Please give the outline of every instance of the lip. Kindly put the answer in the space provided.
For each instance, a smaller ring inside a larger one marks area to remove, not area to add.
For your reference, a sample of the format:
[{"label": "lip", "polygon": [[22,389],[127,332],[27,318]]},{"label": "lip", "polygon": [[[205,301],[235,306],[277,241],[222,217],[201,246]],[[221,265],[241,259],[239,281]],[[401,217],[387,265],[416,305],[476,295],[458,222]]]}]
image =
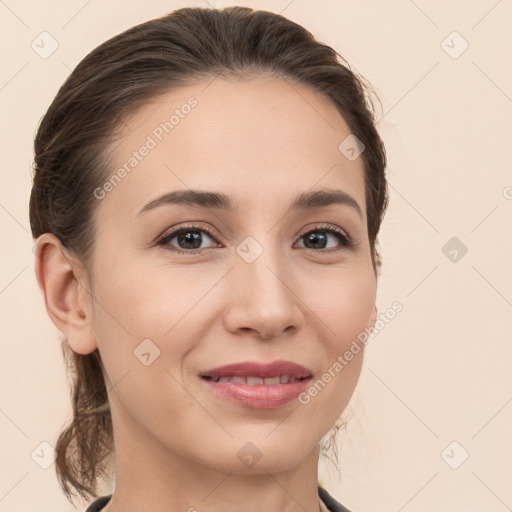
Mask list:
[{"label": "lip", "polygon": [[[312,379],[312,371],[304,366],[287,361],[280,360],[267,364],[252,362],[239,363],[227,365],[212,369],[200,374],[201,379],[210,390],[222,397],[242,406],[255,409],[274,409],[282,406],[294,399],[306,389]],[[213,380],[209,380],[205,377],[244,377],[251,376],[264,378],[277,376],[286,375],[300,379],[295,382],[275,385],[259,384],[253,385],[236,382],[217,382]]]},{"label": "lip", "polygon": [[251,385],[243,383],[229,382],[219,382],[203,379],[202,380],[209,389],[218,395],[242,406],[255,409],[274,409],[282,406],[296,398],[301,393],[306,389],[312,379],[309,377],[303,380],[290,383],[275,385]]},{"label": "lip", "polygon": [[200,374],[201,377],[227,377],[238,376],[242,377],[253,376],[264,378],[280,375],[286,375],[297,378],[312,377],[312,371],[306,367],[289,361],[281,360],[268,363],[260,363],[253,361],[226,365],[209,370]]}]

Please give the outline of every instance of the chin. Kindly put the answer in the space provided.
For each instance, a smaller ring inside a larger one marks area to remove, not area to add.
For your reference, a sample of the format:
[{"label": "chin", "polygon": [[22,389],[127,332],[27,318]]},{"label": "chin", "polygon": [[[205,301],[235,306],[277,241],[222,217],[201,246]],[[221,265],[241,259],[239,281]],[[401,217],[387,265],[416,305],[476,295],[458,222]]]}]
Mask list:
[{"label": "chin", "polygon": [[215,468],[222,472],[243,475],[277,473],[289,470],[297,466],[308,456],[308,452],[303,451],[304,443],[301,444],[301,450],[297,447],[296,443],[291,443],[277,437],[274,444],[264,437],[267,433],[258,438],[252,436],[253,441],[248,441],[251,437],[245,437],[245,441],[231,441],[228,447],[224,446],[221,452],[215,458]]}]

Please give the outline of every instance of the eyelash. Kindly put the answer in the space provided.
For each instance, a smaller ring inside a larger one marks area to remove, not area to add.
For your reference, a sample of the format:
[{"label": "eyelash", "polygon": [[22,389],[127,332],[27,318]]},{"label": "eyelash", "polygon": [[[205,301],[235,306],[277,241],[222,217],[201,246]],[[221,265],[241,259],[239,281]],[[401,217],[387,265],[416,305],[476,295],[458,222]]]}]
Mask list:
[{"label": "eyelash", "polygon": [[[332,253],[341,250],[347,251],[352,249],[355,245],[351,238],[341,229],[330,225],[322,225],[309,230],[299,235],[299,240],[309,234],[317,232],[328,233],[334,235],[342,244],[342,249],[310,249],[309,250],[316,252]],[[179,227],[170,232],[166,232],[157,239],[156,244],[158,246],[164,246],[168,244],[168,242],[181,233],[189,231],[197,231],[204,232],[211,238],[216,241],[215,236],[211,230],[206,228],[195,225],[180,225]],[[166,249],[179,253],[198,254],[209,251],[215,248],[197,249],[188,249],[190,250],[164,247]],[[306,247],[302,249],[307,249],[309,248]]]}]

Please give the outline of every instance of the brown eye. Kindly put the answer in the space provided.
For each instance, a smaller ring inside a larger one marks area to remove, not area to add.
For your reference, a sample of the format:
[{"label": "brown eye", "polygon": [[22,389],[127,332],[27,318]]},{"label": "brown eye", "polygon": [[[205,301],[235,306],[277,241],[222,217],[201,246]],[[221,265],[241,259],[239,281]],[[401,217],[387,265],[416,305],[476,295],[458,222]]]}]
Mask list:
[{"label": "brown eye", "polygon": [[338,240],[342,247],[342,249],[348,249],[352,247],[353,243],[346,233],[338,228],[330,227],[320,227],[309,231],[302,235],[301,234],[300,240],[304,239],[304,248],[315,250],[322,249],[336,249],[336,245],[328,247],[329,242],[329,238]]},{"label": "brown eye", "polygon": [[[213,240],[213,235],[205,229],[197,226],[184,227],[180,225],[180,228],[165,234],[158,240],[157,244],[173,250],[185,252],[199,252],[210,247],[201,247],[202,243],[207,239]],[[177,247],[172,242],[175,238],[176,240]],[[212,247],[218,246],[218,244],[214,244]]]}]

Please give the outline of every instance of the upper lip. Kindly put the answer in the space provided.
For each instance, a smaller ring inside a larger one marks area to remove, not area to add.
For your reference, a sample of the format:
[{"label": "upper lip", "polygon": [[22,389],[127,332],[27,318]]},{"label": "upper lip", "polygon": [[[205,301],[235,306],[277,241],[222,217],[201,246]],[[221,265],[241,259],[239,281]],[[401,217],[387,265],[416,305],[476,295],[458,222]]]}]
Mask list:
[{"label": "upper lip", "polygon": [[279,360],[269,363],[247,362],[230,364],[212,369],[204,372],[199,375],[202,377],[230,377],[237,376],[244,377],[251,376],[265,378],[286,375],[297,378],[311,377],[312,373],[310,369],[304,366],[289,361]]}]

